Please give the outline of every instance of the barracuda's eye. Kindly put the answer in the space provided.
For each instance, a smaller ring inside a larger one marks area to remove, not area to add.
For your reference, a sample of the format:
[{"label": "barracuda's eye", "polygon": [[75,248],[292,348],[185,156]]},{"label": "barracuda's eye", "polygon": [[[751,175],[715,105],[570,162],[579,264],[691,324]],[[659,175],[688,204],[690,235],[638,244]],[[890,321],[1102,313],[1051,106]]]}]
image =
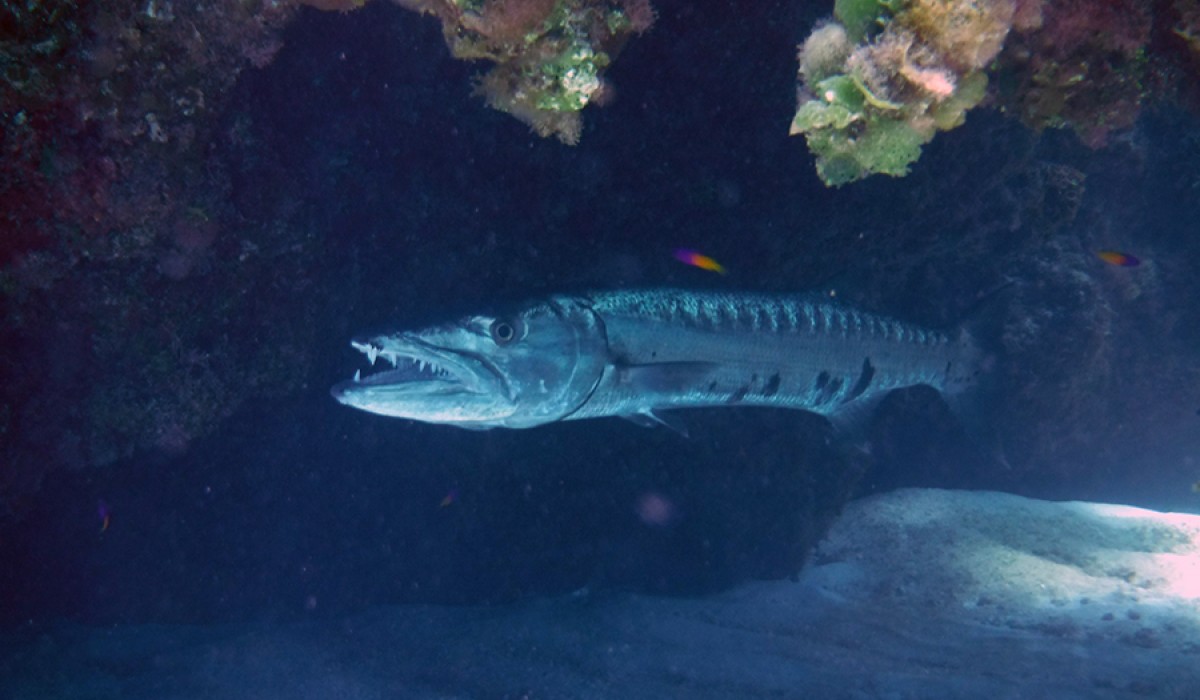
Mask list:
[{"label": "barracuda's eye", "polygon": [[490,332],[493,340],[497,345],[504,346],[523,338],[524,333],[523,325],[518,321],[511,321],[503,319],[497,319],[491,323]]}]

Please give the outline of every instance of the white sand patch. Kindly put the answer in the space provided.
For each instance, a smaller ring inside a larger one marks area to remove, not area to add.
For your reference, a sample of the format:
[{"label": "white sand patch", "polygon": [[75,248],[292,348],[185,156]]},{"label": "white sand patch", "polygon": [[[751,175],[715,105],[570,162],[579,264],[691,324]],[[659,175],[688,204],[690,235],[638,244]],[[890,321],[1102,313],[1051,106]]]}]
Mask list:
[{"label": "white sand patch", "polygon": [[628,595],[574,596],[495,608],[413,606],[378,609],[343,620],[275,626],[227,626],[211,629],[155,627],[61,630],[0,654],[0,698],[346,698],[779,698],[1200,698],[1200,622],[1196,584],[1200,518],[1086,503],[1050,503],[991,493],[907,490],[851,503],[798,582],[757,583],[709,598],[667,599]]}]

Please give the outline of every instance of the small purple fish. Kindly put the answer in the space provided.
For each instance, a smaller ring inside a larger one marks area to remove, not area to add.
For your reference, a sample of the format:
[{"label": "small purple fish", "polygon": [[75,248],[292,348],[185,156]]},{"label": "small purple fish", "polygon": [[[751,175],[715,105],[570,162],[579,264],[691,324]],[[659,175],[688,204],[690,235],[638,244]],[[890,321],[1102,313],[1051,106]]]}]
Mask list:
[{"label": "small purple fish", "polygon": [[682,263],[723,275],[727,274],[726,269],[713,258],[690,249],[676,249],[673,256]]}]

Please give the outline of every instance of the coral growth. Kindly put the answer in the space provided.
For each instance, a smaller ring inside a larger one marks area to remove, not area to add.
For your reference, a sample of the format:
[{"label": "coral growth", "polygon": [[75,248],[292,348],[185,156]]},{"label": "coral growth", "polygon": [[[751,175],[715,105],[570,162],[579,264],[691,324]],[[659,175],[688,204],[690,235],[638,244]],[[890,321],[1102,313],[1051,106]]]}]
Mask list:
[{"label": "coral growth", "polygon": [[1038,4],[1037,22],[1020,28],[1004,55],[1002,71],[1007,89],[1001,93],[1002,100],[1031,128],[1066,127],[1074,129],[1086,144],[1096,147],[1105,145],[1111,132],[1132,126],[1152,86],[1153,67],[1147,51],[1152,35],[1154,12],[1151,4],[1135,0],[1047,0]]},{"label": "coral growth", "polygon": [[898,17],[902,23],[928,42],[938,57],[942,58],[949,66],[962,74],[983,69],[1000,51],[1012,25],[1015,11],[1014,0],[976,0],[972,2],[937,0],[911,0]]},{"label": "coral growth", "polygon": [[447,43],[457,58],[486,60],[496,64],[479,80],[478,89],[490,106],[519,118],[542,136],[554,136],[566,144],[578,143],[582,128],[580,113],[587,105],[601,101],[609,90],[602,74],[631,35],[644,32],[655,22],[655,13],[647,0],[395,0],[398,4],[439,17]]},{"label": "coral growth", "polygon": [[828,22],[817,26],[799,51],[800,75],[805,84],[814,85],[842,71],[853,48],[845,27],[835,22]]},{"label": "coral growth", "polygon": [[955,128],[963,122],[966,111],[980,103],[986,94],[987,78],[983,70],[1000,50],[1014,20],[1014,0],[838,0],[836,10],[839,22],[820,25],[800,49],[800,75],[804,88],[790,133],[804,134],[817,160],[818,173],[828,185],[841,185],[877,173],[903,175],[937,131]]},{"label": "coral growth", "polygon": [[[1107,143],[1110,133],[1131,127],[1148,99],[1174,95],[1200,103],[1196,77],[1200,70],[1200,8],[1194,0],[1148,3],[1137,0],[835,0],[836,23],[818,25],[800,51],[801,104],[792,124],[792,134],[804,133],[817,159],[818,172],[828,185],[839,185],[877,172],[901,176],[936,132],[962,124],[965,112],[987,98],[990,74],[998,103],[1033,128],[1060,127],[1073,129],[1084,143],[1097,148]],[[892,145],[881,152],[880,142]]]}]

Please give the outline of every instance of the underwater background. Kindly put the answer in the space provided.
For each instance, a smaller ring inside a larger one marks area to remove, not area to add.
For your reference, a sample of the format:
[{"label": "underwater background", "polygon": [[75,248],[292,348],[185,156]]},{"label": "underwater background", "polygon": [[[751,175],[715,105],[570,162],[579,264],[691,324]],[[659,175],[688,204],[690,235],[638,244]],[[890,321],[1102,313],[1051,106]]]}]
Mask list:
[{"label": "underwater background", "polygon": [[[1200,513],[1200,121],[1200,12],[1192,2],[1007,2],[1010,21],[1038,5],[1042,24],[1017,32],[987,66],[989,93],[959,127],[937,132],[902,178],[879,174],[832,186],[821,180],[803,134],[787,134],[797,109],[797,45],[834,12],[830,2],[607,2],[608,12],[650,12],[647,27],[624,29],[603,72],[603,99],[546,131],[520,107],[488,109],[487,60],[456,60],[446,42],[472,30],[447,25],[436,3],[356,2],[85,5],[58,1],[0,9],[4,121],[0,453],[0,691],[71,626],[278,624],[339,619],[390,604],[508,605],[567,595],[651,594],[700,601],[750,582],[794,579],[849,500],[908,487],[997,490],[1039,499],[1073,499]],[[978,322],[1001,381],[983,409],[991,443],[980,450],[933,391],[897,390],[870,425],[870,455],[849,463],[830,440],[827,422],[813,414],[765,409],[705,409],[684,413],[691,437],[605,418],[526,430],[474,432],[368,415],[336,404],[328,390],[362,364],[348,340],[369,329],[411,327],[461,309],[567,291],[650,287],[815,293],[931,328]],[[68,684],[11,682],[13,697],[81,697]],[[701,250],[728,274],[679,263],[677,249]],[[1037,64],[1033,57],[1072,40],[1079,53]],[[1160,696],[1188,697],[1187,684],[1157,691]],[[509,697],[478,686],[464,697]],[[668,504],[670,517],[647,515],[652,504]]]}]

